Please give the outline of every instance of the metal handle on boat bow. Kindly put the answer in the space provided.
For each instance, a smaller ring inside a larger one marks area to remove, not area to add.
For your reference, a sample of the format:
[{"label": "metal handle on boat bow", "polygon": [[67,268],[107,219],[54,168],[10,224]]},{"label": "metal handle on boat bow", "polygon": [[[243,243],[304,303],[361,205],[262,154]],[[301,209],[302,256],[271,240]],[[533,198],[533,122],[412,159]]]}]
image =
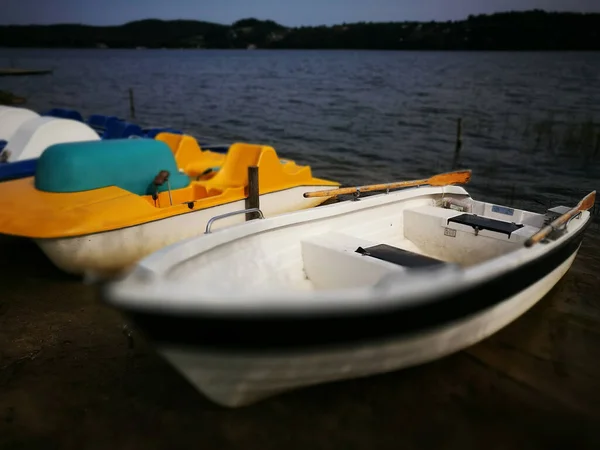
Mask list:
[{"label": "metal handle on boat bow", "polygon": [[566,213],[556,219],[551,223],[543,228],[525,241],[525,246],[530,247],[546,238],[550,233],[556,230],[563,225],[568,223],[574,217],[582,212],[590,209],[594,206],[595,202],[596,191],[592,191],[578,203],[578,205]]},{"label": "metal handle on boat bow", "polygon": [[229,217],[241,214],[252,213],[258,213],[260,219],[264,219],[264,216],[262,212],[259,208],[251,208],[249,209],[240,210],[227,213],[211,218],[207,223],[206,227],[205,234],[209,234],[213,223],[218,220]]},{"label": "metal handle on boat bow", "polygon": [[378,191],[394,189],[405,187],[411,187],[423,185],[438,186],[443,186],[455,184],[464,184],[470,181],[472,170],[462,170],[453,172],[439,174],[426,179],[396,182],[387,184],[378,184],[355,187],[342,188],[310,192],[306,192],[302,195],[306,198],[315,197],[332,197],[340,195],[360,193],[372,191]]}]

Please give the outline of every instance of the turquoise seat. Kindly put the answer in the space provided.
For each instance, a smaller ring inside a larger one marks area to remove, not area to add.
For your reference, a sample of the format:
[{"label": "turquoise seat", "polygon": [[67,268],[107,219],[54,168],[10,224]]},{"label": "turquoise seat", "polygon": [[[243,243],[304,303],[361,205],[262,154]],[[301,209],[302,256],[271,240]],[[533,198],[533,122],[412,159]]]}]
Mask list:
[{"label": "turquoise seat", "polygon": [[[174,156],[167,144],[161,141],[146,139],[115,139],[109,140],[63,143],[50,146],[43,152],[38,161],[35,176],[35,187],[40,191],[59,193],[69,193],[87,191],[112,186],[116,186],[138,195],[151,195],[156,191],[152,181],[160,171],[167,170],[170,174],[169,179],[170,189],[179,189],[190,185],[190,177],[179,172]],[[159,192],[168,190],[167,182],[159,187]]]}]

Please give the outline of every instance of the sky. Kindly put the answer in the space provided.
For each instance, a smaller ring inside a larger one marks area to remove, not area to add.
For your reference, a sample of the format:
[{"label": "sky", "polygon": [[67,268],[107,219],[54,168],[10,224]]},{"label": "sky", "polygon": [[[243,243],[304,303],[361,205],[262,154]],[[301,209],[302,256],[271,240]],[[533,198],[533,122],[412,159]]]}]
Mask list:
[{"label": "sky", "polygon": [[489,13],[512,10],[542,9],[551,11],[600,12],[600,0],[293,0],[96,0],[0,0],[0,24],[32,24],[77,23],[96,25],[119,25],[130,21],[148,18],[201,20],[225,24],[229,24],[242,18],[254,17],[260,19],[270,19],[287,26],[314,25],[328,25],[345,22],[370,21],[403,21],[408,20],[427,21],[461,20],[472,14]]}]

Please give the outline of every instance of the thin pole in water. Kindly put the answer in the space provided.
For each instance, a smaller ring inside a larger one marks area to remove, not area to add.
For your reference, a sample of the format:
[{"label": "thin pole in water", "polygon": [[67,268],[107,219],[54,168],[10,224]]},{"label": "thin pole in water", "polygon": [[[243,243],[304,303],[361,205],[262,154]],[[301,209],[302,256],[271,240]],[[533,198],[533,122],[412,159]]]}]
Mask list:
[{"label": "thin pole in water", "polygon": [[130,112],[130,116],[131,118],[135,118],[135,111],[134,98],[133,89],[131,88],[129,88],[129,100]]},{"label": "thin pole in water", "polygon": [[457,122],[457,130],[456,143],[453,163],[452,166],[452,170],[453,170],[457,169],[459,160],[460,158],[460,154],[462,147],[462,118],[459,118]]}]

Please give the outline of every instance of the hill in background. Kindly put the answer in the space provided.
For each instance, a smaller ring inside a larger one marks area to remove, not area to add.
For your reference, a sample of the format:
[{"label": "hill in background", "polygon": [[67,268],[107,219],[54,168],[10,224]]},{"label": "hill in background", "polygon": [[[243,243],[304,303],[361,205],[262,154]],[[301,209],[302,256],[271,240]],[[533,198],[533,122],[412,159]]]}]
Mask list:
[{"label": "hill in background", "polygon": [[192,48],[225,49],[263,48],[282,49],[357,49],[420,50],[600,50],[600,14],[556,13],[535,10],[524,12],[511,12],[473,16],[461,21],[427,22],[346,23],[332,26],[300,27],[286,27],[272,21],[263,21],[251,18],[240,20],[230,25],[191,20],[177,20],[167,21],[152,19],[137,21],[118,26],[93,26],[70,24],[14,26],[0,26],[0,46],[8,47],[113,48]]}]

